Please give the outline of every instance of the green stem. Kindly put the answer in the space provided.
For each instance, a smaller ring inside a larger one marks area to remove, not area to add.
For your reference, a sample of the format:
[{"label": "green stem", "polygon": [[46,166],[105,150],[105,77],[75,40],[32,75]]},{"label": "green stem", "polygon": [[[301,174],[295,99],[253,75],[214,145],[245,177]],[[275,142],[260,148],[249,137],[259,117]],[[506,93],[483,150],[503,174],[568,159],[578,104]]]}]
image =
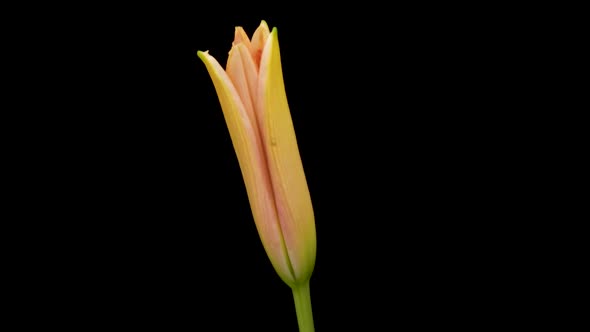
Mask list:
[{"label": "green stem", "polygon": [[314,332],[313,316],[312,311],[310,293],[309,280],[302,284],[296,285],[292,288],[296,311],[297,318],[300,332]]}]

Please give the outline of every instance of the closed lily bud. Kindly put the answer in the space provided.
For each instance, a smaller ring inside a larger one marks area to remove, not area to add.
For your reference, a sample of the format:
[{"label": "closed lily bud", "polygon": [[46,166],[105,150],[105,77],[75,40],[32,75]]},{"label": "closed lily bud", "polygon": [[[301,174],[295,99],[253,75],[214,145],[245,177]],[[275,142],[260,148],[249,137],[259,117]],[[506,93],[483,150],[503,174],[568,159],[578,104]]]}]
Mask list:
[{"label": "closed lily bud", "polygon": [[316,254],[316,235],[313,208],[299,152],[285,90],[276,27],[271,32],[263,20],[250,40],[241,27],[237,27],[225,70],[208,52],[198,52],[199,58],[203,61],[214,84],[237,157],[245,184],[254,220],[261,240],[266,252],[279,276],[292,288],[308,283],[314,267]]}]

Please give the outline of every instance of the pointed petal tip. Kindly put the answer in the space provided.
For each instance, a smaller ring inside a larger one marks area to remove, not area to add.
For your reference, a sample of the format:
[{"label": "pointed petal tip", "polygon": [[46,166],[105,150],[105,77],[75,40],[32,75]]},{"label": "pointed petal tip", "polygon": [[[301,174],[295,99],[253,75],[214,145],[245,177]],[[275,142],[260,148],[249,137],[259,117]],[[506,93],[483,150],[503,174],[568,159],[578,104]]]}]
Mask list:
[{"label": "pointed petal tip", "polygon": [[272,43],[277,43],[278,41],[278,31],[276,27],[273,27],[273,28],[268,38],[272,40]]},{"label": "pointed petal tip", "polygon": [[233,45],[240,43],[244,43],[249,44],[250,42],[250,40],[247,34],[243,28],[244,27],[238,26],[235,27],[234,36],[234,40],[232,44]]},{"label": "pointed petal tip", "polygon": [[273,28],[270,34],[268,39],[270,40],[269,43],[274,46],[271,47],[275,47],[278,43],[278,31],[276,27],[273,27]]}]

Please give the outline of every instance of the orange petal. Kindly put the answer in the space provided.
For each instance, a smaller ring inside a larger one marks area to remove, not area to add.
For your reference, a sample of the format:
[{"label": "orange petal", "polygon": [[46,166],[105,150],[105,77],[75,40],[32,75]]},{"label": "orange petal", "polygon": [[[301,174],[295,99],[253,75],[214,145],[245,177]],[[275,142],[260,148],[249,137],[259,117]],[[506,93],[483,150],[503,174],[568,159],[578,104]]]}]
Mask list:
[{"label": "orange petal", "polygon": [[252,46],[252,56],[256,65],[256,68],[259,68],[262,52],[267,40],[270,33],[267,23],[263,20],[252,36],[251,44]]},{"label": "orange petal", "polygon": [[235,28],[234,40],[232,43],[232,47],[237,45],[241,43],[245,45],[248,50],[253,54],[253,50],[251,42],[249,38],[243,28],[239,26]]},{"label": "orange petal", "polygon": [[243,43],[238,44],[233,46],[229,54],[226,72],[234,85],[245,107],[254,128],[258,133],[258,127],[254,109],[254,100],[256,93],[258,78],[258,73],[249,51]]}]

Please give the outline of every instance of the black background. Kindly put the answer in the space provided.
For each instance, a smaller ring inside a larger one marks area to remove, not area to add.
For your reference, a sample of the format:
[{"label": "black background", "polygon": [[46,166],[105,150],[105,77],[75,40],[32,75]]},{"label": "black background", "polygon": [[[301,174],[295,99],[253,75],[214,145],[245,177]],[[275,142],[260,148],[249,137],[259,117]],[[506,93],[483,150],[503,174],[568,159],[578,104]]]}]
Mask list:
[{"label": "black background", "polygon": [[499,215],[495,205],[509,203],[496,195],[505,165],[493,158],[494,146],[503,134],[492,135],[501,87],[496,85],[508,47],[494,48],[496,29],[502,29],[502,22],[492,24],[485,8],[475,8],[466,16],[450,6],[336,7],[330,9],[283,5],[279,8],[252,5],[211,7],[210,3],[191,6],[105,7],[73,11],[63,22],[56,20],[50,32],[39,26],[33,44],[44,56],[31,60],[37,84],[47,88],[35,98],[43,107],[29,118],[31,149],[24,154],[33,161],[24,164],[28,174],[21,190],[39,203],[22,210],[23,219],[41,214],[46,222],[30,227],[29,236],[40,241],[42,250],[33,250],[31,283],[36,307],[57,309],[44,317],[49,323],[80,328],[121,326],[135,329],[297,331],[292,295],[273,270],[256,233],[238,165],[213,85],[196,52],[207,49],[224,66],[237,24],[251,34],[263,19],[278,30],[286,89],[316,217],[318,253],[311,289],[316,331],[415,329],[437,326],[475,328],[494,324],[507,313],[492,303],[502,295],[501,285],[507,276],[490,267],[503,244],[490,245]]}]

